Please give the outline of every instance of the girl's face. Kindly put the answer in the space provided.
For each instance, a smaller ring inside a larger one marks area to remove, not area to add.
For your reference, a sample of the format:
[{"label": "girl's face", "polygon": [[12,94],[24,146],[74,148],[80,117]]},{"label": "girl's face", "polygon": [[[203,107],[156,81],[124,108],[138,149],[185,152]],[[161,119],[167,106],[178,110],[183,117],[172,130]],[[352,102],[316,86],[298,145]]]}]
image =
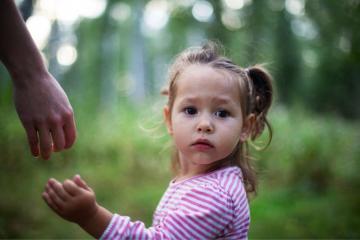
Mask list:
[{"label": "girl's face", "polygon": [[165,106],[164,114],[169,133],[172,135],[175,145],[179,153],[180,164],[200,165],[209,165],[225,158],[232,153],[238,142],[246,139],[248,135],[247,130],[243,126],[243,120],[240,102],[240,96],[239,85],[234,78],[232,78],[222,70],[218,70],[206,65],[190,65],[182,72],[176,81],[176,95],[171,112],[169,112],[169,108]]}]

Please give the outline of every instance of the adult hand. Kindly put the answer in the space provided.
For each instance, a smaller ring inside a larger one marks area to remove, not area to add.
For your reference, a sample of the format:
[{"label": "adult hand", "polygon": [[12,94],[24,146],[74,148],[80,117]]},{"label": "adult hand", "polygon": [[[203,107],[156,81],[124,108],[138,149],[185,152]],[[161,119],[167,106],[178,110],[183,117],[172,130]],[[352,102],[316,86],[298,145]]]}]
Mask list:
[{"label": "adult hand", "polygon": [[34,156],[41,154],[42,158],[46,159],[50,158],[52,151],[59,151],[71,147],[75,140],[76,136],[76,132],[73,111],[66,95],[61,87],[58,83],[47,70],[40,53],[35,44],[13,0],[0,0],[0,59],[10,73],[14,88],[14,99],[16,108],[21,121],[26,131],[31,151]]},{"label": "adult hand", "polygon": [[17,112],[22,123],[26,131],[31,152],[35,157],[40,155],[44,159],[49,159],[51,155],[52,151],[60,151],[64,149],[69,148],[73,145],[76,137],[76,130],[73,111],[68,99],[62,88],[48,71],[39,73],[38,79],[28,80],[30,84],[14,85],[14,100]]}]

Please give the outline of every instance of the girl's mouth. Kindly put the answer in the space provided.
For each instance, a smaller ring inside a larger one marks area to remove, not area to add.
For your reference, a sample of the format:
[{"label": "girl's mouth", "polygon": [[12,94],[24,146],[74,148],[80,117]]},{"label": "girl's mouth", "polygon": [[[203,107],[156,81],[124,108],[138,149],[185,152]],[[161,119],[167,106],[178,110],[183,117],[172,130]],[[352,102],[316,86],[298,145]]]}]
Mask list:
[{"label": "girl's mouth", "polygon": [[193,147],[197,150],[200,151],[204,151],[214,148],[214,146],[211,142],[206,139],[200,139],[196,140],[193,144],[190,145]]}]

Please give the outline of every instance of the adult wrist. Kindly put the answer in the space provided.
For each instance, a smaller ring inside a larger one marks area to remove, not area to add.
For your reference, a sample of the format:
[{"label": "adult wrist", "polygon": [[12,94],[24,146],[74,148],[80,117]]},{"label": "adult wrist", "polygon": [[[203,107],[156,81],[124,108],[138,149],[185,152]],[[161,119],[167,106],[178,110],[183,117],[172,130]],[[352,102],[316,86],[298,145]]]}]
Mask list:
[{"label": "adult wrist", "polygon": [[9,72],[13,80],[14,87],[18,89],[28,88],[44,81],[45,80],[49,79],[49,73],[45,67],[42,63],[34,63],[30,64],[27,64],[26,68],[22,66],[18,67],[14,67],[9,70]]}]

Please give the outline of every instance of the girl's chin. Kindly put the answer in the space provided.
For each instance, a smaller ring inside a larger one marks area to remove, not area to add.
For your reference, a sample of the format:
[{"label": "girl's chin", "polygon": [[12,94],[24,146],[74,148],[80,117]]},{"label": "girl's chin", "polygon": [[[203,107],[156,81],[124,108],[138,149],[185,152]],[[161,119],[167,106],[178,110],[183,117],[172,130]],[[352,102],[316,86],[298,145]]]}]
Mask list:
[{"label": "girl's chin", "polygon": [[214,159],[200,158],[196,158],[198,159],[193,159],[193,161],[192,162],[198,165],[202,165],[207,166],[214,165],[220,161],[222,159]]},{"label": "girl's chin", "polygon": [[208,165],[209,167],[215,165],[224,159],[226,157],[214,157],[213,154],[209,154],[206,152],[198,152],[194,154],[188,154],[180,155],[180,159],[183,159],[185,164],[187,162],[192,164],[193,165],[204,165],[204,167]]}]

